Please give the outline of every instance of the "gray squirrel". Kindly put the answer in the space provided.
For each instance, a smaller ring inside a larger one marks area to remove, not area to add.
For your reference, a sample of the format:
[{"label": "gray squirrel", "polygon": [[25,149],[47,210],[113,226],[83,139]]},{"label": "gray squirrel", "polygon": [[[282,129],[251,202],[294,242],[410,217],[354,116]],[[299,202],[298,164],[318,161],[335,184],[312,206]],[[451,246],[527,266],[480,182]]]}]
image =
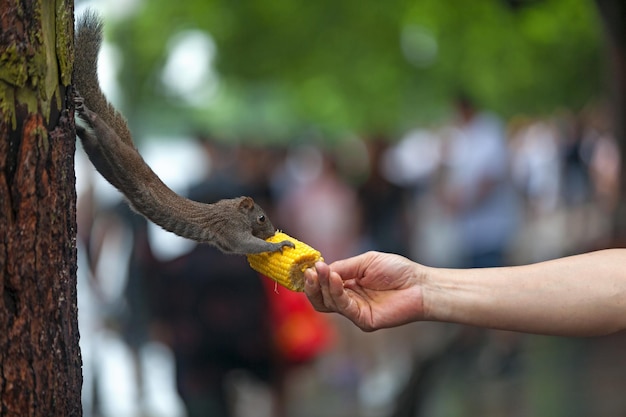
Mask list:
[{"label": "gray squirrel", "polygon": [[143,159],[135,147],[126,120],[107,100],[100,88],[97,73],[97,61],[102,39],[102,20],[94,11],[87,11],[79,19],[76,31],[74,76],[76,115],[76,131],[90,160],[101,175],[124,195],[133,209],[164,229],[186,238],[213,245],[225,253],[244,254],[279,251],[285,246],[294,247],[293,243],[287,240],[277,243],[268,242],[264,239],[274,236],[276,230],[262,208],[249,197],[226,199],[209,204],[193,201],[177,194],[165,185]]}]

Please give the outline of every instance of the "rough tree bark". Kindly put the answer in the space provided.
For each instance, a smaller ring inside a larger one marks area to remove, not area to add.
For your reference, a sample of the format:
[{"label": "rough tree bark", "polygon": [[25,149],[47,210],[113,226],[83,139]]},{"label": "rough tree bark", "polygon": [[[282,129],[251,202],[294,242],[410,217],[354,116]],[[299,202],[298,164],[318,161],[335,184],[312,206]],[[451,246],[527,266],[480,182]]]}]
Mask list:
[{"label": "rough tree bark", "polygon": [[69,0],[0,0],[0,417],[45,417],[82,415],[80,396],[82,380],[77,319],[76,281],[76,243],[74,155],[73,108],[69,95],[73,54],[73,2]]}]

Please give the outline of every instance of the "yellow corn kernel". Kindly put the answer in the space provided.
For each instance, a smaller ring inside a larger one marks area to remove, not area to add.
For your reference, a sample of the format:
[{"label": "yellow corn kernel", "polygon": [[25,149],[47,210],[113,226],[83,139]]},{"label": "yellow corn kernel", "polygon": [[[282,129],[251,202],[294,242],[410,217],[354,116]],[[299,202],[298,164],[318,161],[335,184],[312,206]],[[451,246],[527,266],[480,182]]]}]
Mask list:
[{"label": "yellow corn kernel", "polygon": [[295,244],[294,248],[284,246],[282,251],[272,252],[267,252],[247,255],[248,261],[252,269],[272,279],[287,288],[294,291],[304,291],[304,271],[311,266],[312,268],[317,261],[324,261],[320,252],[306,244],[282,232],[276,232],[275,235],[265,240],[275,243],[288,240]]}]

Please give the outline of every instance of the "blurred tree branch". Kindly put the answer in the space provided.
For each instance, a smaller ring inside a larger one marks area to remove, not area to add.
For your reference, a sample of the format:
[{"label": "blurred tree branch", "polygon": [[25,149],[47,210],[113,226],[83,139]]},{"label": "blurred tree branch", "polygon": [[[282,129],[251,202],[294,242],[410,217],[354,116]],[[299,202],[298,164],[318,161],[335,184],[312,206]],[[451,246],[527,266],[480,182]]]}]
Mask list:
[{"label": "blurred tree branch", "polygon": [[619,246],[626,246],[626,3],[622,0],[595,0],[603,22],[608,48],[610,76],[611,80],[610,93],[613,104],[615,134],[619,144],[622,163],[621,167],[620,200],[614,217],[615,233],[615,243]]}]

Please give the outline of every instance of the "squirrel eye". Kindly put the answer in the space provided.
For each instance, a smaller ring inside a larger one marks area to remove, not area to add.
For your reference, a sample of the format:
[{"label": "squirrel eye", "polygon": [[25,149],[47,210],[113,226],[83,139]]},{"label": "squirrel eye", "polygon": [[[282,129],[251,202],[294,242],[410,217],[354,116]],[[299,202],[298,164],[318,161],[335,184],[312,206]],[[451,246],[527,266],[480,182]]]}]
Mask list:
[{"label": "squirrel eye", "polygon": [[260,215],[258,218],[258,222],[261,223],[265,223],[266,219],[265,215]]}]

